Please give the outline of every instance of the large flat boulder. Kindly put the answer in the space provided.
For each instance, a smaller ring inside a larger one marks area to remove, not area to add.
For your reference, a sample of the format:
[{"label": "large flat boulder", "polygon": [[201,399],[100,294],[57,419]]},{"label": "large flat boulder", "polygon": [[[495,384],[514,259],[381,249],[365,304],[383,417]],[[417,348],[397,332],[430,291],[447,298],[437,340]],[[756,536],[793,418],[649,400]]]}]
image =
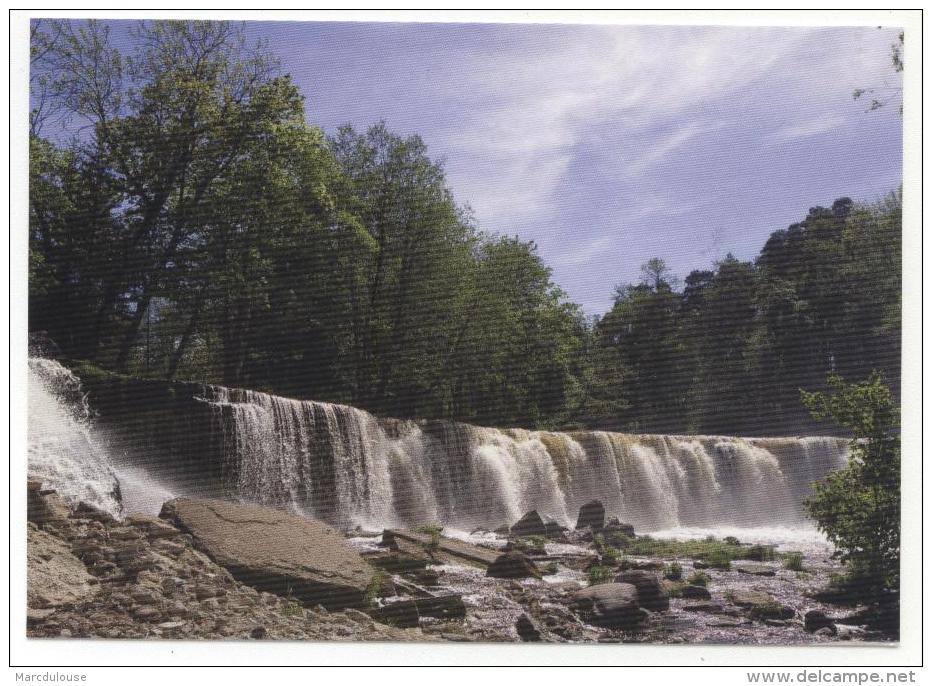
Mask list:
[{"label": "large flat boulder", "polygon": [[259,506],[211,499],[178,498],[164,504],[160,516],[192,536],[196,547],[229,571],[237,580],[264,591],[292,597],[310,606],[322,605],[330,610],[366,606],[366,589],[373,579],[373,570],[336,530],[321,522],[289,513]]},{"label": "large flat boulder", "polygon": [[646,570],[628,570],[622,572],[615,577],[615,582],[631,584],[636,587],[639,605],[649,610],[656,611],[664,611],[669,609],[669,599],[662,585],[659,576]]}]

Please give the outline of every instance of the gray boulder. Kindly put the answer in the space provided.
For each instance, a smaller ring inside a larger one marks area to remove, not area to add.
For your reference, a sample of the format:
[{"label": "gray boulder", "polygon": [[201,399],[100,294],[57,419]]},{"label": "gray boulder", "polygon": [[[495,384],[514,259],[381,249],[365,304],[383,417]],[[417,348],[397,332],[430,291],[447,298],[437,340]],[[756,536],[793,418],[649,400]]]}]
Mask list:
[{"label": "gray boulder", "polygon": [[681,589],[681,594],[684,599],[701,600],[707,600],[711,599],[711,595],[706,587],[698,585],[686,585]]},{"label": "gray boulder", "polygon": [[601,530],[605,524],[605,510],[603,504],[596,499],[585,504],[580,508],[577,520],[576,529],[580,529],[589,528],[593,530]]},{"label": "gray boulder", "polygon": [[632,584],[637,588],[638,602],[640,606],[653,611],[663,611],[669,609],[669,599],[661,584],[660,578],[655,574],[648,571],[638,570],[623,571],[615,577],[615,582]]},{"label": "gray boulder", "polygon": [[815,633],[822,629],[830,628],[833,635],[836,631],[834,620],[823,611],[819,610],[810,610],[804,614],[804,627],[807,632]]},{"label": "gray boulder", "polygon": [[592,586],[578,591],[572,595],[571,605],[587,622],[600,627],[616,629],[635,629],[648,617],[648,612],[639,606],[637,589],[634,585],[626,583],[610,583]]},{"label": "gray boulder", "polygon": [[546,526],[539,514],[535,509],[526,514],[513,525],[511,526],[510,531],[512,535],[521,537],[526,536],[544,536],[548,533]]},{"label": "gray boulder", "polygon": [[339,533],[322,522],[259,506],[209,499],[179,498],[164,504],[160,516],[192,536],[195,546],[228,571],[239,581],[261,590],[284,596],[291,596],[309,606],[321,605],[330,610],[366,606],[366,590],[373,579],[373,570]]},{"label": "gray boulder", "polygon": [[532,560],[522,553],[517,551],[509,551],[499,556],[487,569],[487,576],[491,577],[511,579],[526,578],[541,578],[540,572]]}]

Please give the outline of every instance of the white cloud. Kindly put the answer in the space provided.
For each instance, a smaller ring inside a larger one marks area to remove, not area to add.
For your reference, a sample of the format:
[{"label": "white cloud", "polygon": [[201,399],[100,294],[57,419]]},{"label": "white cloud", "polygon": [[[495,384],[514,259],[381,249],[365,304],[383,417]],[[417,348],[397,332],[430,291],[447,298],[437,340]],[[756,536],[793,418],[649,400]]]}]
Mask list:
[{"label": "white cloud", "polygon": [[835,130],[844,125],[846,120],[839,116],[825,116],[825,117],[811,120],[783,127],[772,134],[771,139],[775,142],[785,142],[797,140],[828,133]]}]

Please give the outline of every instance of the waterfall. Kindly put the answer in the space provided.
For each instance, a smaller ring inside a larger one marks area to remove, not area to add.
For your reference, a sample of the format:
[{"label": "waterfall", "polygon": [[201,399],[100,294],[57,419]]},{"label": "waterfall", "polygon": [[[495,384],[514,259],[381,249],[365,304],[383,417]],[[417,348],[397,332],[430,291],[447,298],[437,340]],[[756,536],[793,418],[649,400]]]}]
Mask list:
[{"label": "waterfall", "polygon": [[54,489],[71,505],[83,500],[118,517],[122,511],[119,484],[109,457],[93,427],[89,408],[81,390],[79,379],[70,371],[54,360],[30,357],[28,364],[28,476],[41,481],[44,487]]},{"label": "waterfall", "polygon": [[373,528],[438,523],[461,529],[509,525],[530,509],[570,527],[581,504],[596,498],[602,501],[609,516],[616,516],[643,531],[701,526],[804,526],[801,503],[814,481],[847,464],[848,440],[828,437],[778,438],[637,435],[594,431],[565,433],[486,428],[451,422],[383,420],[352,406],[293,400],[253,391],[207,386],[199,400],[211,406],[212,431],[221,446],[228,489],[239,497],[321,518],[340,526]]}]

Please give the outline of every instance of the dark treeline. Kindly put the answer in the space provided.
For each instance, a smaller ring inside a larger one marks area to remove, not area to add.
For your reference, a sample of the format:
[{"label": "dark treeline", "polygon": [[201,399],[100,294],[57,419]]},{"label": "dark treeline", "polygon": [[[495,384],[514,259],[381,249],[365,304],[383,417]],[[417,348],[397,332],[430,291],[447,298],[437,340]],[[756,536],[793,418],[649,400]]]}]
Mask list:
[{"label": "dark treeline", "polygon": [[728,258],[677,283],[659,258],[645,265],[643,282],[617,288],[615,306],[603,318],[588,319],[554,284],[533,243],[482,232],[447,185],[442,164],[430,158],[419,136],[399,137],[380,123],[362,132],[346,126],[331,138],[305,120],[303,96],[263,44],[248,45],[238,27],[218,22],[155,22],[138,24],[132,55],[114,48],[105,23],[34,23],[30,152],[30,330],[46,330],[67,355],[138,376],[195,379],[359,406],[386,415],[450,418],[484,424],[542,427],[592,426],[643,431],[730,433],[788,433],[807,426],[798,388],[820,388],[829,371],[862,378],[876,367],[898,388],[900,305],[900,208],[898,194],[870,206],[839,199],[831,208],[813,208],[802,223],[774,233],[754,263]]}]

